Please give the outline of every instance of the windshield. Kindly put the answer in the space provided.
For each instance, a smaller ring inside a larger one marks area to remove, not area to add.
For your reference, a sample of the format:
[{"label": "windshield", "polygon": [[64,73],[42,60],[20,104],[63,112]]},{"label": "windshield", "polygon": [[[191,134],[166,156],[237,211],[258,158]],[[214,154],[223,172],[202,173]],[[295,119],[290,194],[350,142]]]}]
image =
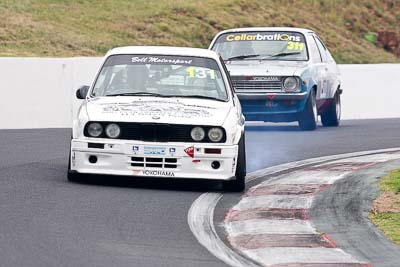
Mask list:
[{"label": "windshield", "polygon": [[106,96],[135,95],[165,97],[177,97],[200,98],[213,99],[223,101],[227,101],[227,93],[221,72],[215,60],[208,58],[181,56],[157,55],[115,55],[109,57],[105,62],[98,77],[92,92],[92,96]]},{"label": "windshield", "polygon": [[238,32],[236,33],[226,33],[218,37],[212,49],[220,54],[224,60],[276,60],[299,61],[308,61],[308,55],[305,39],[303,34],[294,32]]}]

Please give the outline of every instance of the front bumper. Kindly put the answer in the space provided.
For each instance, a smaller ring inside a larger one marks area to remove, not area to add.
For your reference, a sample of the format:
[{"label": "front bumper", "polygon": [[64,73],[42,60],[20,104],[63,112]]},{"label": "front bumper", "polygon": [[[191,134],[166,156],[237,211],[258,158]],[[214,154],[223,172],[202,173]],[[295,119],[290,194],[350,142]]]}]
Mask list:
[{"label": "front bumper", "polygon": [[[71,171],[84,174],[94,174],[115,175],[145,177],[157,177],[222,180],[230,180],[235,178],[236,165],[238,149],[238,145],[230,145],[202,144],[194,143],[190,144],[176,143],[159,143],[136,141],[101,139],[92,140],[86,139],[71,139]],[[212,162],[219,162],[220,167],[216,169],[212,167]],[[214,154],[216,149],[221,149],[220,154]],[[97,159],[93,164],[93,156]],[[193,156],[189,156],[193,150]]]},{"label": "front bumper", "polygon": [[284,93],[244,94],[239,94],[238,96],[241,103],[243,113],[247,121],[259,121],[282,122],[286,122],[297,121],[301,112],[303,111],[307,100],[307,92],[303,92],[299,93]]},{"label": "front bumper", "polygon": [[307,92],[293,93],[277,93],[273,92],[269,93],[270,92],[262,93],[243,93],[237,92],[237,95],[240,100],[303,100],[307,97],[308,93]]}]

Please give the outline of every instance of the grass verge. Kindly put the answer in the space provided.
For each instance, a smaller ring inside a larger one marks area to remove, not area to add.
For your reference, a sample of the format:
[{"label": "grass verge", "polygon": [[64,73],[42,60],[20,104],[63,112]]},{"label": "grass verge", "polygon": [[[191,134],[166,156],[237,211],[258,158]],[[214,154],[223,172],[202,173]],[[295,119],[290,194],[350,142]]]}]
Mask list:
[{"label": "grass verge", "polygon": [[345,0],[270,0],[266,1],[252,0],[205,0],[201,1],[189,0],[78,0],[74,1],[58,0],[0,0],[0,56],[37,56],[58,57],[81,56],[101,56],[112,47],[127,45],[162,45],[189,46],[207,48],[214,35],[219,31],[230,28],[260,26],[291,26],[309,28],[317,32],[327,45],[338,63],[399,63],[400,59],[372,42],[365,40],[364,35],[371,32],[391,31],[400,36],[400,1],[378,0],[349,1]]},{"label": "grass verge", "polygon": [[375,225],[384,232],[386,236],[396,244],[400,246],[400,169],[391,172],[387,175],[381,179],[380,183],[381,195],[375,200],[373,205],[373,209],[370,215],[370,218]]}]

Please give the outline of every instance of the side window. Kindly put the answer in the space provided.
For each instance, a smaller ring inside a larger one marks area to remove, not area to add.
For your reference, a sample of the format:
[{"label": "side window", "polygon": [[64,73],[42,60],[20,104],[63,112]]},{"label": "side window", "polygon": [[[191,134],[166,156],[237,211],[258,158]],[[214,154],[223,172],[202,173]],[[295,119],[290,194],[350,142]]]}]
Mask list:
[{"label": "side window", "polygon": [[327,62],[328,62],[327,50],[325,46],[320,39],[316,36],[314,36],[316,42],[321,55],[322,62],[326,63]]},{"label": "side window", "polygon": [[309,36],[310,41],[308,43],[308,47],[310,51],[310,54],[312,54],[313,62],[316,63],[321,63],[322,61],[321,53],[320,52],[317,46],[317,44],[313,35],[310,34],[310,38]]}]

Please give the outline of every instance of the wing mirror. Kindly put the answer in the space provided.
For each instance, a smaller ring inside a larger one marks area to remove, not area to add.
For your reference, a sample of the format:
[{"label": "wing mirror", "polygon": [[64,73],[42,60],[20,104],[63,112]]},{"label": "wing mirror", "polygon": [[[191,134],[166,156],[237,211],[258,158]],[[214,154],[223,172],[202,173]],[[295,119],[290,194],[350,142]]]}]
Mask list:
[{"label": "wing mirror", "polygon": [[85,99],[87,95],[89,88],[89,86],[85,86],[87,85],[81,87],[76,91],[76,95],[77,99]]}]

